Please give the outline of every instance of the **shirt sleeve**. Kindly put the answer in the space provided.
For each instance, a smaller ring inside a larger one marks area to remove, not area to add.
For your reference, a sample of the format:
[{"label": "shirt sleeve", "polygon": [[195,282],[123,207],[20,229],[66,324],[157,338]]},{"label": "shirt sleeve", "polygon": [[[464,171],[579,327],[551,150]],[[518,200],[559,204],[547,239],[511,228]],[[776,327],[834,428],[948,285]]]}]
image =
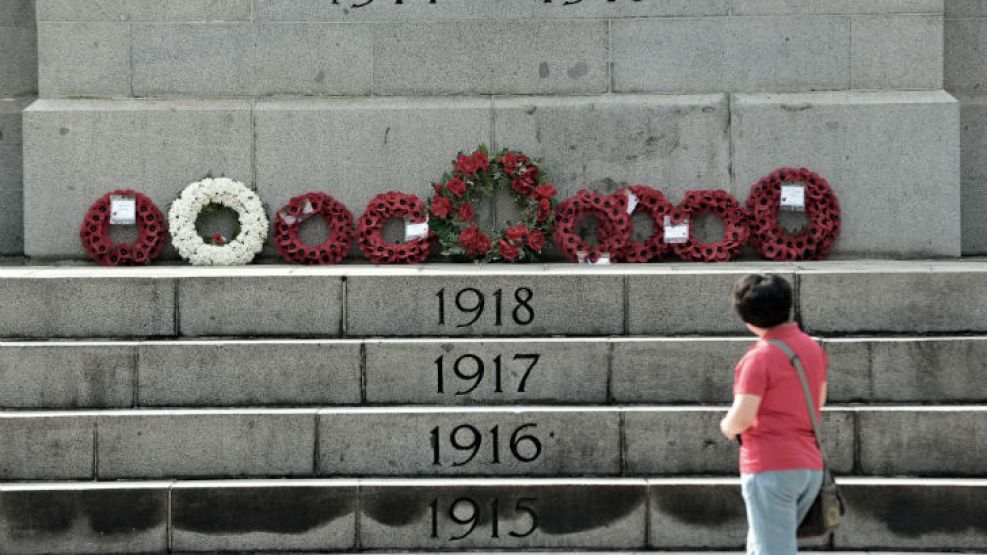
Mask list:
[{"label": "shirt sleeve", "polygon": [[756,351],[752,351],[742,358],[736,368],[735,372],[734,395],[752,395],[763,397],[767,388],[768,376],[767,366],[763,358],[757,355]]}]

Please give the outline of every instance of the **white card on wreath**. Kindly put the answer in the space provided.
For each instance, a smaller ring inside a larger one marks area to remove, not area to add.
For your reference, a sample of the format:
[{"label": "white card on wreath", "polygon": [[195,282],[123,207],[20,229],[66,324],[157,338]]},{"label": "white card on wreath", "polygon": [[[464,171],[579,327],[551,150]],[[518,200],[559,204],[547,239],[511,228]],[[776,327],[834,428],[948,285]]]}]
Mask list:
[{"label": "white card on wreath", "polygon": [[110,195],[111,204],[110,225],[136,225],[136,197],[129,195]]},{"label": "white card on wreath", "polygon": [[781,209],[791,211],[805,211],[805,187],[801,185],[783,185],[781,193]]},{"label": "white card on wreath", "polygon": [[639,204],[640,200],[632,191],[628,190],[626,192],[628,203],[627,213],[632,216],[634,212]]},{"label": "white card on wreath", "polygon": [[663,240],[665,244],[680,244],[688,242],[690,229],[688,220],[676,224],[672,224],[670,216],[664,216],[664,236]]},{"label": "white card on wreath", "polygon": [[405,224],[405,242],[409,242],[421,239],[427,238],[429,232],[428,221],[420,223],[413,223],[406,221]]}]

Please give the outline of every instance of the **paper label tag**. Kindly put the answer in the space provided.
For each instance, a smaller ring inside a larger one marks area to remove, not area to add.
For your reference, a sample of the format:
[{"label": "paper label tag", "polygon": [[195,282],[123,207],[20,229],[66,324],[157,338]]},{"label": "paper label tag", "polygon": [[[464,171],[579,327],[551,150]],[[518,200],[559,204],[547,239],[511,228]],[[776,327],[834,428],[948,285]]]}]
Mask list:
[{"label": "paper label tag", "polygon": [[289,225],[293,225],[299,221],[299,218],[293,216],[286,211],[281,211],[280,215],[285,224]]},{"label": "paper label tag", "polygon": [[405,220],[405,242],[409,242],[421,239],[427,238],[429,233],[428,221],[420,223],[412,223]]},{"label": "paper label tag", "polygon": [[111,205],[110,225],[136,225],[136,200],[134,196],[124,195],[110,195]]},{"label": "paper label tag", "polygon": [[628,201],[627,213],[632,216],[634,212],[640,201],[638,197],[631,191],[627,189],[626,193]]},{"label": "paper label tag", "polygon": [[664,233],[663,242],[666,244],[680,244],[688,242],[690,229],[688,220],[676,224],[672,224],[670,216],[664,216]]},{"label": "paper label tag", "polygon": [[586,251],[577,251],[577,263],[579,264],[596,266],[605,265],[611,265],[611,257],[609,253],[601,253],[596,262],[591,261]]},{"label": "paper label tag", "polygon": [[805,187],[801,185],[783,185],[781,192],[781,207],[783,210],[796,211],[805,211]]}]

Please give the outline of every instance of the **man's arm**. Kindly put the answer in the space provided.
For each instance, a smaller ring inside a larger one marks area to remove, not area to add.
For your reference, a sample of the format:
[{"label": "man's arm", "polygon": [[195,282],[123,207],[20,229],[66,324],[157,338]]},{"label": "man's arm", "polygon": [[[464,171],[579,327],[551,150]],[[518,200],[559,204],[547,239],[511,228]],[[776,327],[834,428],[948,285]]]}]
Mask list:
[{"label": "man's arm", "polygon": [[751,426],[754,421],[763,397],[755,395],[740,394],[735,396],[734,403],[720,424],[721,431],[727,439],[732,440]]}]

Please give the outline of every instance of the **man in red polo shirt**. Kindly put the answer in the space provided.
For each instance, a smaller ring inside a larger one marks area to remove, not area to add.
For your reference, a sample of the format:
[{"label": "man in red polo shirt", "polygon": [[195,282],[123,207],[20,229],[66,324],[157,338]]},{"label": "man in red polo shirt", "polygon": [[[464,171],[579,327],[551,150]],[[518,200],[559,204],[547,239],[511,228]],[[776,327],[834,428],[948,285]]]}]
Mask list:
[{"label": "man in red polo shirt", "polygon": [[727,439],[741,438],[740,469],[749,525],[747,553],[762,555],[791,555],[797,553],[796,530],[818,493],[822,482],[823,463],[814,435],[798,374],[787,355],[770,341],[779,340],[788,345],[802,361],[819,418],[826,396],[827,356],[819,344],[789,321],[792,303],[792,288],[786,280],[776,275],[749,275],[736,282],[733,293],[734,307],[751,332],[761,338],[748,351],[735,368],[734,403],[719,427]]}]

